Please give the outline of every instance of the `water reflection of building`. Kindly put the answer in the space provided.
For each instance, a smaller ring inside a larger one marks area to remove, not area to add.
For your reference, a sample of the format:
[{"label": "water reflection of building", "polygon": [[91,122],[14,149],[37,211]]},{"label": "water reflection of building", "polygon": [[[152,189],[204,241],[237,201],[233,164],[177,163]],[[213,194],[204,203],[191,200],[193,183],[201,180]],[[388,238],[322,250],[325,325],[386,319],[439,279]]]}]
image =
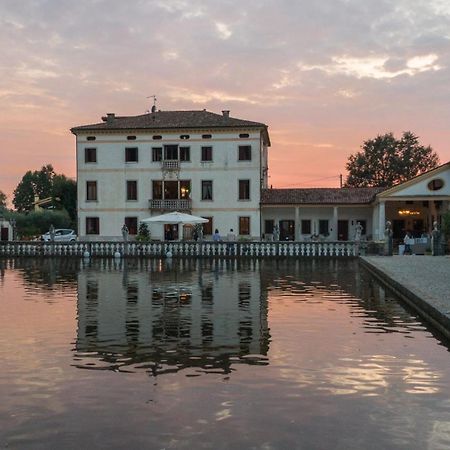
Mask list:
[{"label": "water reflection of building", "polygon": [[[147,369],[156,374],[190,367],[201,368],[205,370],[220,369],[226,373],[230,371],[232,362],[267,363],[269,336],[267,318],[267,296],[262,294],[260,278],[245,270],[225,270],[225,261],[173,261],[171,271],[165,271],[165,261],[148,261],[146,270],[132,268],[127,264],[118,270],[103,266],[101,260],[96,267],[81,268],[78,275],[78,328],[76,348],[76,365],[85,368],[119,368],[123,366]],[[241,358],[249,355],[261,355],[254,358]]]}]

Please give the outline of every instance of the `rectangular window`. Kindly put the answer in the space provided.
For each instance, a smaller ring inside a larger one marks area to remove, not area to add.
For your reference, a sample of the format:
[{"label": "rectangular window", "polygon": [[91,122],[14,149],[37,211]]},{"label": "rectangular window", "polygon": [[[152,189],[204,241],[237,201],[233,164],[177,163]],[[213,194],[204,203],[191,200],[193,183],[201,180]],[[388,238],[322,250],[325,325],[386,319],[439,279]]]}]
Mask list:
[{"label": "rectangular window", "polygon": [[96,201],[97,199],[97,182],[95,181],[87,181],[86,184],[86,201]]},{"label": "rectangular window", "polygon": [[201,161],[203,162],[208,161],[212,161],[213,159],[212,150],[213,152],[213,147],[209,146],[205,146],[201,148]]},{"label": "rectangular window", "polygon": [[243,146],[239,146],[238,159],[240,161],[250,161],[251,159],[251,146],[247,145]]},{"label": "rectangular window", "polygon": [[127,180],[126,185],[126,189],[127,195],[126,199],[129,200],[137,200],[137,181],[135,180]]},{"label": "rectangular window", "polygon": [[128,229],[129,235],[137,235],[138,231],[138,218],[136,217],[125,217],[125,224]]},{"label": "rectangular window", "polygon": [[204,200],[212,200],[213,198],[213,181],[211,180],[202,180],[201,185],[201,199]]},{"label": "rectangular window", "polygon": [[153,147],[152,150],[152,161],[154,162],[158,162],[162,160],[162,147]]},{"label": "rectangular window", "polygon": [[311,220],[302,220],[301,223],[301,233],[304,234],[311,234]]},{"label": "rectangular window", "polygon": [[265,226],[264,231],[265,229],[265,234],[273,234],[274,226],[274,220],[265,220]]},{"label": "rectangular window", "polygon": [[152,183],[153,199],[157,199],[159,200],[163,198],[162,195],[162,181],[158,180],[153,180]]},{"label": "rectangular window", "polygon": [[250,180],[239,180],[239,200],[249,200],[250,198]]},{"label": "rectangular window", "polygon": [[86,217],[86,234],[91,235],[98,235],[99,233],[99,218],[97,217]]},{"label": "rectangular window", "polygon": [[239,216],[239,235],[250,235],[250,217],[245,216],[241,216],[240,218]]},{"label": "rectangular window", "polygon": [[319,220],[319,234],[322,235],[327,236],[329,233],[329,221],[327,220]]},{"label": "rectangular window", "polygon": [[127,147],[129,148],[125,148],[125,162],[138,162],[138,148],[136,147]]},{"label": "rectangular window", "polygon": [[205,217],[204,218],[209,220],[207,221],[209,222],[201,224],[203,225],[203,235],[212,235],[213,233],[213,217]]},{"label": "rectangular window", "polygon": [[179,183],[180,188],[179,197],[181,199],[186,199],[190,198],[191,187],[191,183],[190,180],[180,180],[180,185]]},{"label": "rectangular window", "polygon": [[187,162],[191,161],[190,160],[190,147],[180,147],[180,161]]},{"label": "rectangular window", "polygon": [[165,145],[164,148],[164,158],[166,161],[169,160],[173,160],[177,161],[178,159],[178,145]]},{"label": "rectangular window", "polygon": [[85,163],[96,163],[97,161],[97,149],[95,148],[85,148]]}]

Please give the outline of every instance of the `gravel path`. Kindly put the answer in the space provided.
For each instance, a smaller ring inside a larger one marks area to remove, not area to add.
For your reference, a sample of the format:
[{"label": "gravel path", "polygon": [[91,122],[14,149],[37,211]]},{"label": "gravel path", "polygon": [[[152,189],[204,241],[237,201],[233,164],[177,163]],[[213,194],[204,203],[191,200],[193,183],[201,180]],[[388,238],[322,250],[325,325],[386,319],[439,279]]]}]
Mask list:
[{"label": "gravel path", "polygon": [[406,256],[394,256],[390,257],[378,256],[371,256],[363,257],[362,259],[374,266],[380,271],[428,304],[432,308],[436,310],[448,319],[450,319],[450,257],[440,257],[408,255]]}]

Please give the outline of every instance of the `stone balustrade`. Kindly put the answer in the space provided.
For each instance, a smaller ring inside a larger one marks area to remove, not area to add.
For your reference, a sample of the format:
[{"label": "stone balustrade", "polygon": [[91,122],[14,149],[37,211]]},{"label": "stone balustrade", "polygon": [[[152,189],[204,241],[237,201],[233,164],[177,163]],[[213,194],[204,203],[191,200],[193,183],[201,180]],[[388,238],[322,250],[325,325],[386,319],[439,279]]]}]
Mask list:
[{"label": "stone balustrade", "polygon": [[152,257],[170,256],[177,257],[354,257],[360,254],[360,244],[351,241],[327,242],[244,242],[240,241],[234,242],[192,241],[151,242],[147,243],[138,242],[98,241],[66,243],[33,242],[17,241],[15,242],[0,242],[0,256],[75,256],[82,257],[87,253],[92,257],[112,257],[118,253],[122,256],[137,257],[145,256]]}]

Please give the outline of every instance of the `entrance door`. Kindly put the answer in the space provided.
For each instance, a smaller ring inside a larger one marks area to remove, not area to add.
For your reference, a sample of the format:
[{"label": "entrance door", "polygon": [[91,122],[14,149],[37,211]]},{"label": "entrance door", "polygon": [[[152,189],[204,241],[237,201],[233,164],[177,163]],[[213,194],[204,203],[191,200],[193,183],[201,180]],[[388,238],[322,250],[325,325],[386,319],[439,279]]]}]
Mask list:
[{"label": "entrance door", "polygon": [[1,235],[0,240],[3,241],[8,241],[9,235],[9,229],[6,227],[2,227],[1,230]]},{"label": "entrance door", "polygon": [[396,239],[403,239],[405,235],[406,230],[405,229],[405,221],[403,220],[395,220],[397,219],[393,220],[393,238]]},{"label": "entrance door", "polygon": [[291,240],[291,241],[295,240],[295,222],[292,220],[282,220],[279,222],[280,232],[280,240]]},{"label": "entrance door", "polygon": [[178,224],[165,224],[164,226],[164,230],[165,240],[168,241],[178,240]]},{"label": "entrance door", "polygon": [[348,241],[348,232],[349,234],[348,220],[338,220],[338,240],[343,241]]}]

